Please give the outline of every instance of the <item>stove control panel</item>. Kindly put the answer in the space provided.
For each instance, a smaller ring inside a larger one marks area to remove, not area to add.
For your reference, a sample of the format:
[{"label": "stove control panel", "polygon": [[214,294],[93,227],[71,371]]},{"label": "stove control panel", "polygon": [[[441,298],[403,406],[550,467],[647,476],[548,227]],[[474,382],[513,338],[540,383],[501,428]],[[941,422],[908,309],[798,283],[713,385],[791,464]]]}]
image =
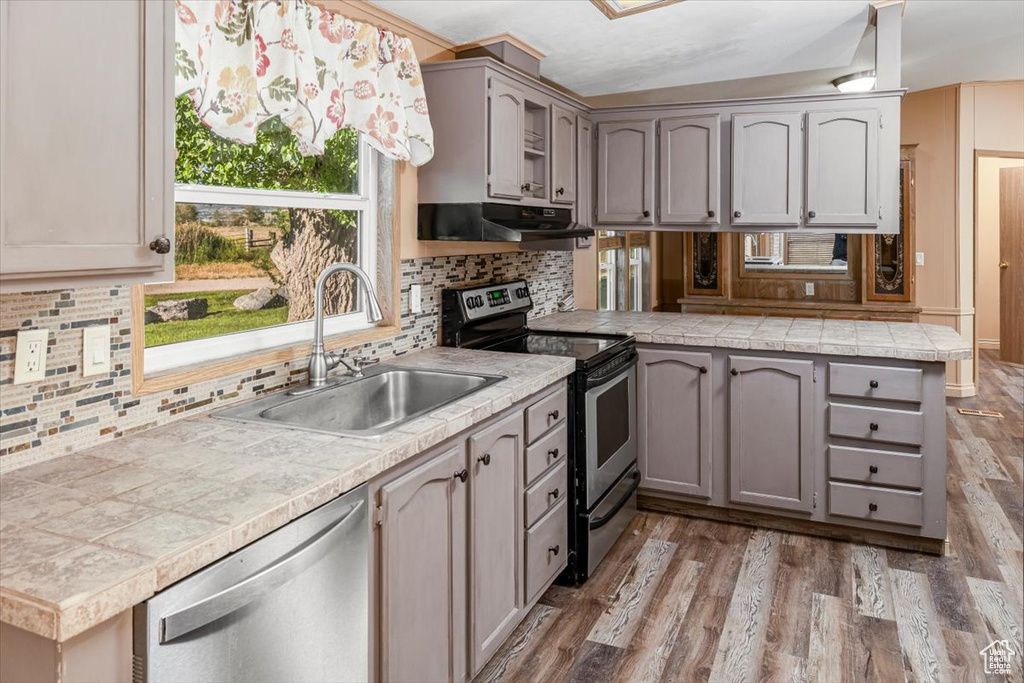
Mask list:
[{"label": "stove control panel", "polygon": [[514,281],[509,283],[488,285],[453,291],[461,302],[467,320],[477,320],[498,314],[520,311],[526,311],[532,308],[532,302],[527,283],[523,281]]}]

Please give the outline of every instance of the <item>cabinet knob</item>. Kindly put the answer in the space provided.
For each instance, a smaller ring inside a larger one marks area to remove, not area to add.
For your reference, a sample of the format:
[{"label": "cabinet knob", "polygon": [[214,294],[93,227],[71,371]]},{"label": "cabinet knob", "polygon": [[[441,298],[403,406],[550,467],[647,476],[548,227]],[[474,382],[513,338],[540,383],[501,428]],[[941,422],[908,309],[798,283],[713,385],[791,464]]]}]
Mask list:
[{"label": "cabinet knob", "polygon": [[870,423],[869,427],[871,431],[877,431],[879,427],[877,423],[871,422],[873,423]]},{"label": "cabinet knob", "polygon": [[166,254],[170,252],[171,248],[171,243],[169,239],[165,237],[161,237],[154,240],[149,243],[149,248],[158,254]]},{"label": "cabinet knob", "polygon": [[877,509],[877,504],[873,503],[869,503],[869,511],[872,512],[876,512],[878,508]]},{"label": "cabinet knob", "polygon": [[717,213],[713,210],[708,210],[707,212],[707,216],[710,218],[714,218],[716,214]]},{"label": "cabinet knob", "polygon": [[489,453],[482,456],[478,457],[478,462],[481,462],[484,466],[488,466],[491,462],[491,456]]},{"label": "cabinet knob", "polygon": [[524,183],[521,187],[521,191],[525,192],[530,191],[531,187],[531,183]]},{"label": "cabinet knob", "polygon": [[548,413],[548,417],[554,420],[558,420],[560,413],[558,409],[551,411]]},{"label": "cabinet knob", "polygon": [[642,215],[645,219],[646,218],[650,217],[650,211],[645,209],[645,210],[642,211]]},{"label": "cabinet knob", "polygon": [[560,545],[549,546],[549,552],[554,554],[556,556],[559,554],[560,550]]},{"label": "cabinet knob", "polygon": [[742,216],[742,212],[738,210],[736,211],[734,211],[733,215],[735,218],[739,218]]},{"label": "cabinet knob", "polygon": [[700,373],[703,374],[707,374],[707,369],[705,366],[701,366],[699,370]]},{"label": "cabinet knob", "polygon": [[740,373],[739,372],[737,369],[734,368],[730,370],[731,374],[731,375],[736,376]]},{"label": "cabinet knob", "polygon": [[556,189],[556,195],[560,195],[559,196],[564,194],[564,188],[560,187]]},{"label": "cabinet knob", "polygon": [[454,478],[459,480],[464,483],[468,477],[468,470],[464,469],[460,471],[458,471],[454,474]]},{"label": "cabinet knob", "polygon": [[870,388],[874,389],[878,388],[879,384],[877,380],[870,380],[869,383]]},{"label": "cabinet knob", "polygon": [[557,448],[552,448],[554,449],[549,449],[548,452],[549,457],[553,459],[559,457],[559,449]]},{"label": "cabinet knob", "polygon": [[870,465],[869,468],[869,472],[872,474],[877,474],[878,472],[878,467],[875,465]]},{"label": "cabinet knob", "polygon": [[551,497],[558,498],[560,494],[560,489],[556,488],[548,492],[548,496]]},{"label": "cabinet knob", "polygon": [[808,211],[808,218],[812,218],[812,219],[816,217],[816,212],[812,210],[810,211]]}]

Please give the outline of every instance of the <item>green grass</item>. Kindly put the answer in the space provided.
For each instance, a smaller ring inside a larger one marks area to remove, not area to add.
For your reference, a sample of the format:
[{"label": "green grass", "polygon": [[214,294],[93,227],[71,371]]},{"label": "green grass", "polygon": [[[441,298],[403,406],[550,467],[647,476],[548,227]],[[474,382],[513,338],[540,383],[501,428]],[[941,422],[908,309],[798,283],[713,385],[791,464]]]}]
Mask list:
[{"label": "green grass", "polygon": [[211,337],[280,324],[287,322],[288,308],[282,307],[253,311],[242,311],[234,308],[233,303],[236,298],[250,292],[250,290],[234,290],[211,292],[192,292],[156,295],[146,295],[145,300],[147,308],[162,300],[197,298],[207,298],[209,308],[207,316],[198,320],[152,323],[145,326],[145,338],[147,347],[171,343]]}]

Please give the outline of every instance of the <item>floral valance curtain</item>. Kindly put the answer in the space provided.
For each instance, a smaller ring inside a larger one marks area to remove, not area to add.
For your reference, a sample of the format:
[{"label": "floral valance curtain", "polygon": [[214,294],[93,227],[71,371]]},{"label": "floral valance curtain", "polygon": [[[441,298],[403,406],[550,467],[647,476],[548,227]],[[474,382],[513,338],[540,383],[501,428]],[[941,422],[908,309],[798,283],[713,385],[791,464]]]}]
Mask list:
[{"label": "floral valance curtain", "polygon": [[325,142],[341,128],[354,128],[385,156],[420,166],[433,156],[433,138],[419,66],[410,40],[387,31],[319,8],[303,0],[176,0],[175,96],[188,92],[200,118],[216,135],[245,144],[254,144],[258,125],[276,115],[297,136],[303,155],[322,154]]}]

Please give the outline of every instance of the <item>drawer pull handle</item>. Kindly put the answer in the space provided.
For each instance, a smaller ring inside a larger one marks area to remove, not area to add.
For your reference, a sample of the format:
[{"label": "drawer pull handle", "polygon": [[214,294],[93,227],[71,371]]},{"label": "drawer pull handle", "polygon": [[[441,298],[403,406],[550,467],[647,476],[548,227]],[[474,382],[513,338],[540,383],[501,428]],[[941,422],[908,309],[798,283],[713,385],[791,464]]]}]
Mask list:
[{"label": "drawer pull handle", "polygon": [[705,366],[701,366],[699,370],[700,374],[707,374],[707,369]]},{"label": "drawer pull handle", "polygon": [[879,384],[877,380],[870,380],[869,383],[870,388],[874,389],[878,388]]},{"label": "drawer pull handle", "polygon": [[558,409],[551,411],[548,413],[548,417],[554,420],[558,420],[560,413]]},{"label": "drawer pull handle", "polygon": [[878,472],[878,467],[875,465],[870,465],[869,468],[869,472],[872,474],[877,474]]},{"label": "drawer pull handle", "polygon": [[731,373],[733,376],[737,376],[739,373],[740,372],[736,369],[734,367],[731,371]]},{"label": "drawer pull handle", "polygon": [[870,423],[869,427],[871,431],[877,431],[879,427],[877,423],[873,422],[871,423]]},{"label": "drawer pull handle", "polygon": [[489,465],[491,461],[491,455],[489,454],[485,454],[477,459],[479,463],[480,462],[485,466]]},{"label": "drawer pull handle", "polygon": [[548,452],[549,457],[553,459],[559,457],[559,448],[552,448],[554,449],[549,449]]},{"label": "drawer pull handle", "polygon": [[549,552],[554,554],[556,556],[559,554],[560,550],[560,545],[549,546]]},{"label": "drawer pull handle", "polygon": [[548,492],[548,496],[552,498],[552,496],[557,499],[560,495],[560,490],[556,488]]},{"label": "drawer pull handle", "polygon": [[454,478],[459,480],[464,483],[468,477],[468,470],[464,469],[460,471],[458,471],[454,474]]},{"label": "drawer pull handle", "polygon": [[878,508],[877,504],[872,502],[873,503],[869,503],[869,511],[872,512],[876,512]]}]

